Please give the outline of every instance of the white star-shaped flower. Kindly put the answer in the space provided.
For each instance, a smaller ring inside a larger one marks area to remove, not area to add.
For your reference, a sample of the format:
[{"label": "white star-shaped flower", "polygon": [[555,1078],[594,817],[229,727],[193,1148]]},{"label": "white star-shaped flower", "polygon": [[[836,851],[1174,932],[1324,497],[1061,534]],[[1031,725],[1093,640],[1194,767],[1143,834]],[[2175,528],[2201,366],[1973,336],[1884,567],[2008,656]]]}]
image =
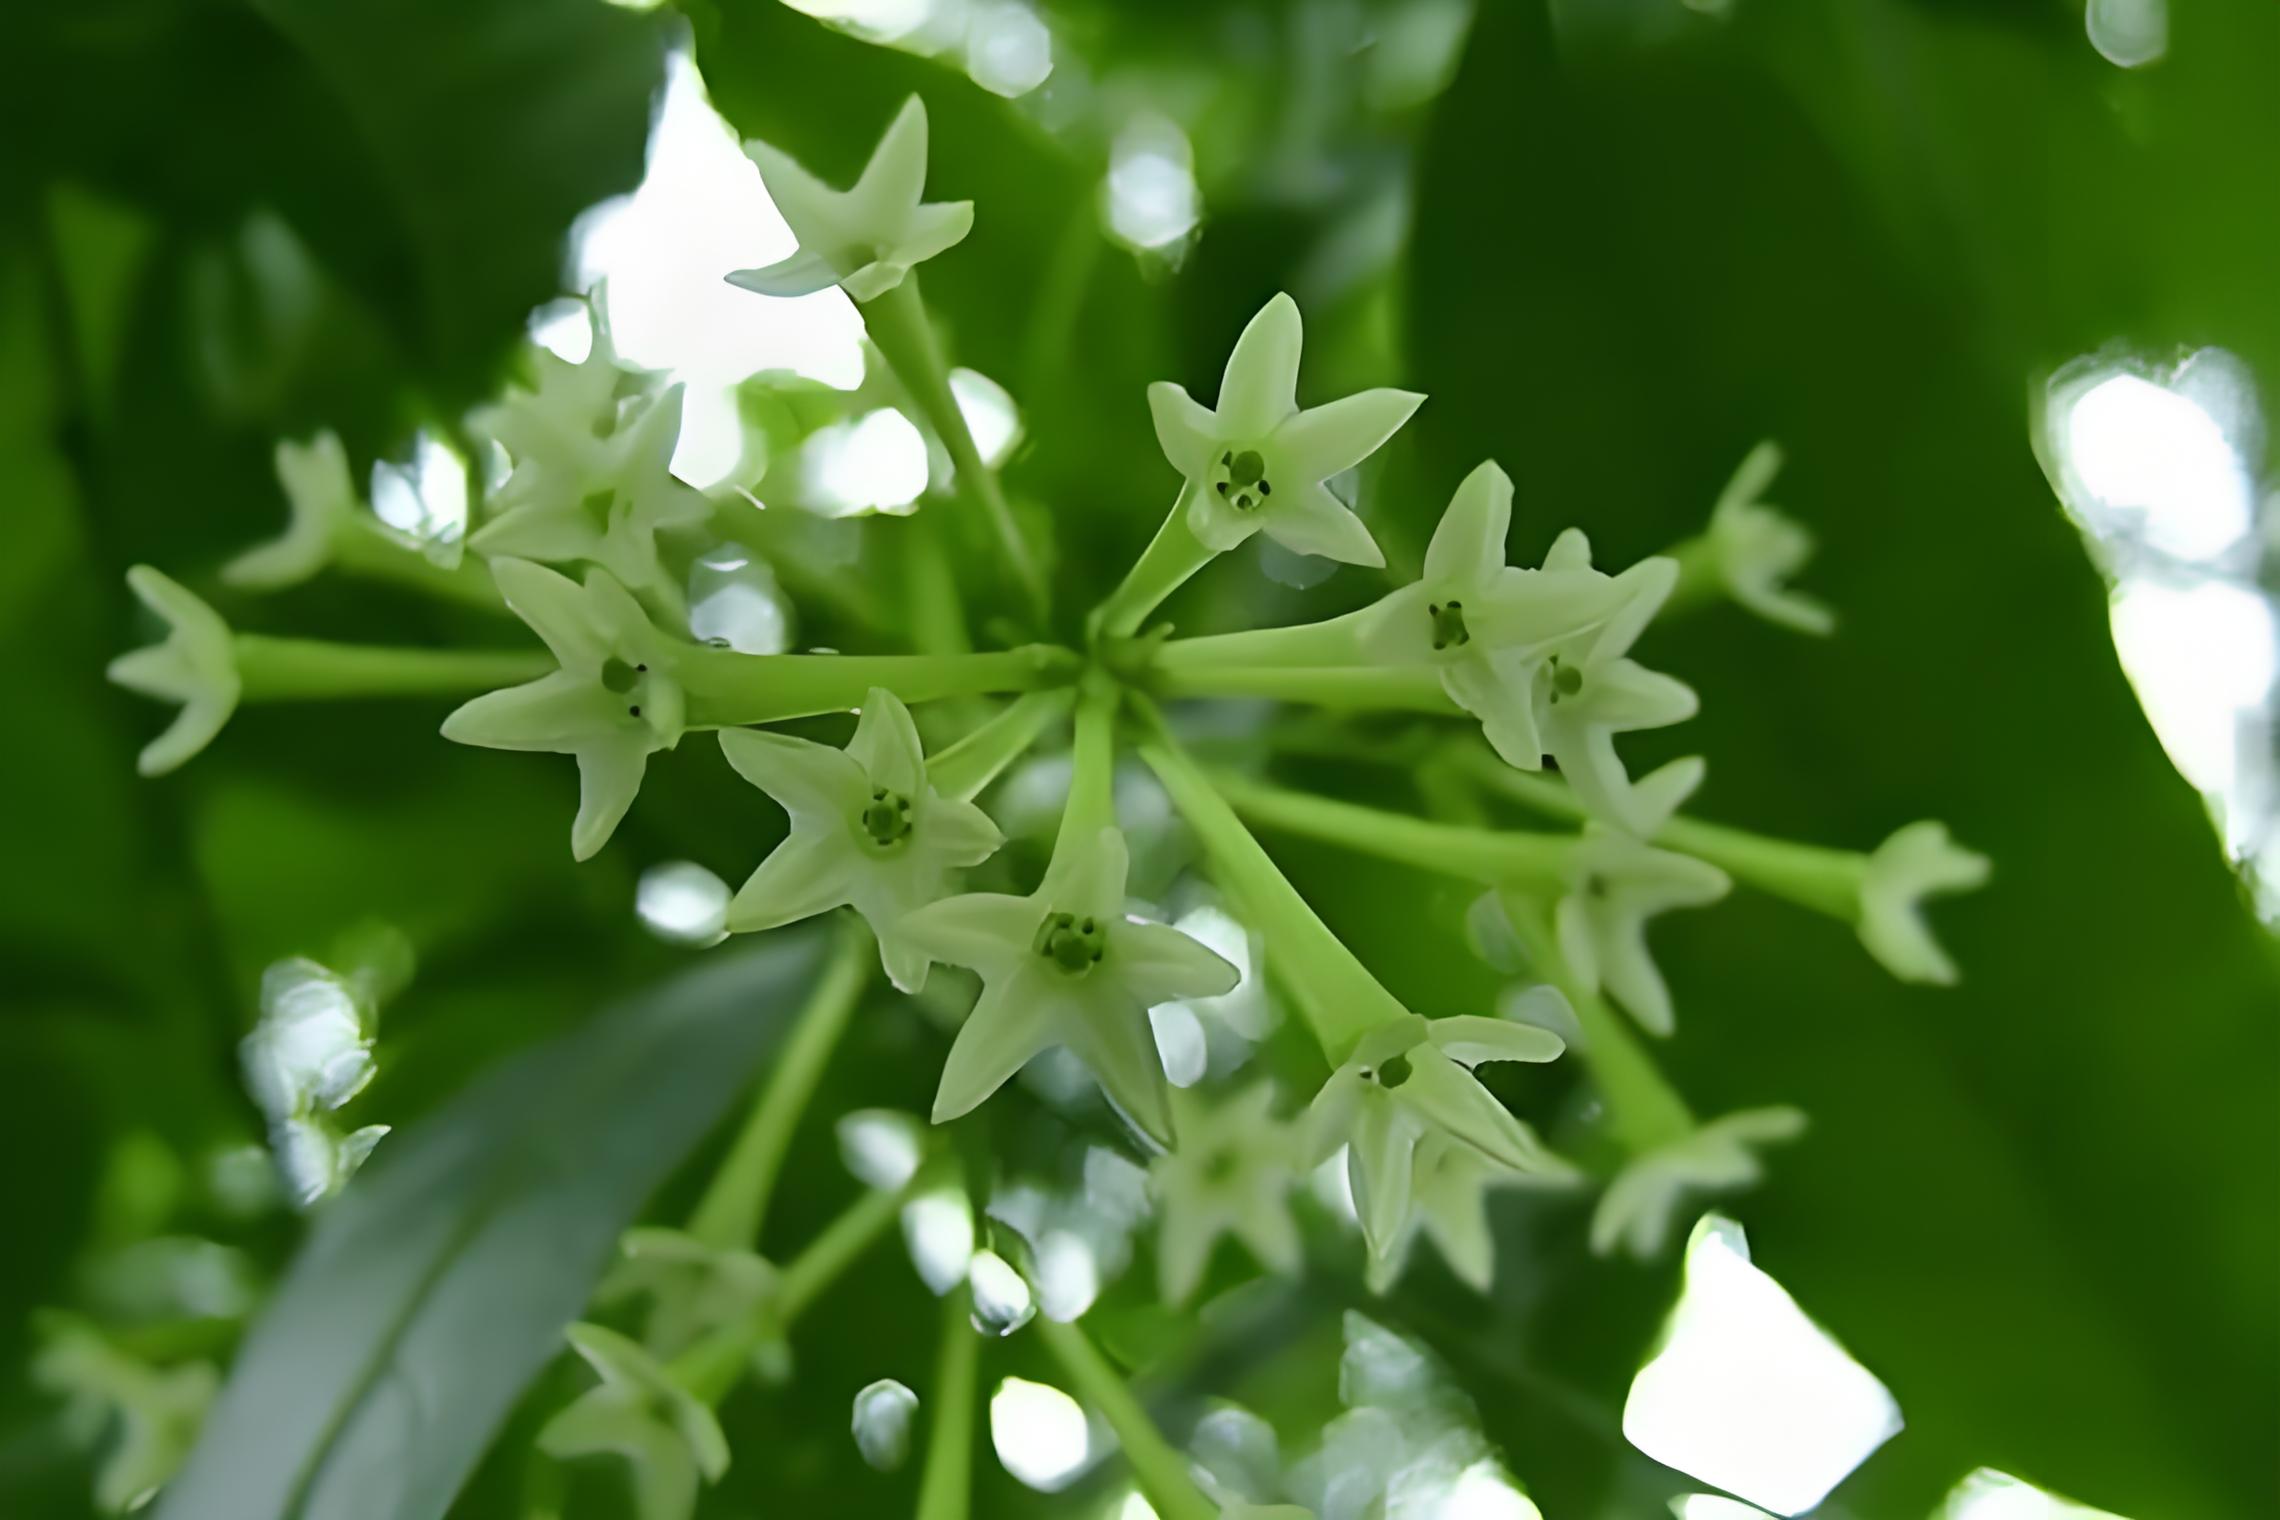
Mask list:
[{"label": "white star-shaped flower", "polygon": [[240,553],[221,568],[222,579],[232,585],[258,590],[276,590],[305,582],[330,564],[340,536],[360,530],[387,531],[374,519],[365,519],[340,438],[326,430],[304,444],[282,439],[274,450],[274,470],[287,498],[290,515],[286,529],[278,537]]},{"label": "white star-shaped flower", "polygon": [[1111,827],[1061,845],[1037,891],[1027,896],[984,893],[945,898],[906,917],[900,932],[924,954],[977,971],[984,990],[952,1045],[932,1109],[935,1123],[951,1120],[975,1108],[1040,1051],[1062,1044],[1084,1061],[1116,1106],[1149,1138],[1169,1149],[1174,1132],[1166,1081],[1146,1012],[1156,1004],[1229,993],[1240,978],[1236,968],[1183,932],[1125,915],[1128,848],[1121,832]]},{"label": "white star-shaped flower", "polygon": [[1630,1161],[1606,1188],[1592,1218],[1590,1233],[1592,1249],[1603,1256],[1621,1248],[1642,1259],[1657,1254],[1667,1240],[1678,1210],[1690,1193],[1731,1190],[1755,1185],[1764,1173],[1756,1148],[1795,1139],[1807,1127],[1804,1113],[1788,1106],[1738,1112],[1699,1126],[1678,1141]]},{"label": "white star-shaped flower", "polygon": [[1600,627],[1626,605],[1629,595],[1614,579],[1592,569],[1528,570],[1507,566],[1507,545],[1513,489],[1509,476],[1493,462],[1483,462],[1460,483],[1429,544],[1420,580],[1385,597],[1371,609],[1360,631],[1362,649],[1379,664],[1434,666],[1450,699],[1481,721],[1487,738],[1507,762],[1530,769],[1540,767],[1543,747],[1533,711],[1537,670],[1556,649]]},{"label": "white star-shaped flower", "polygon": [[1193,1089],[1175,1089],[1171,1100],[1180,1141],[1178,1148],[1155,1159],[1150,1180],[1159,1201],[1159,1283],[1167,1302],[1185,1303],[1201,1281],[1216,1242],[1232,1233],[1270,1270],[1288,1275],[1300,1265],[1300,1239],[1286,1199],[1298,1176],[1300,1149],[1295,1129],[1275,1116],[1273,1084],[1263,1079],[1213,1104]]},{"label": "white star-shaped flower", "polygon": [[1958,969],[1934,939],[1921,911],[1923,898],[1977,889],[1989,879],[1992,867],[1989,858],[1955,844],[1944,824],[1926,819],[1899,829],[1866,858],[1859,890],[1858,935],[1869,952],[1895,976],[1905,981],[1951,986],[1958,978]]},{"label": "white star-shaped flower", "polygon": [[686,703],[675,673],[682,646],[657,631],[632,595],[604,570],[589,570],[583,585],[541,565],[518,559],[493,561],[492,573],[508,606],[535,631],[560,663],[560,670],[531,682],[478,697],[457,708],[443,723],[443,736],[456,742],[497,749],[562,753],[578,758],[582,800],[571,832],[574,858],[587,860],[605,844],[638,793],[649,754],[676,746],[683,731]]},{"label": "white star-shaped flower", "polygon": [[1782,466],[1780,447],[1769,441],[1760,443],[1741,463],[1714,507],[1706,537],[1722,583],[1735,602],[1769,621],[1808,634],[1827,635],[1835,628],[1836,614],[1825,602],[1789,587],[1788,582],[1811,558],[1815,547],[1811,531],[1760,498]]},{"label": "white star-shaped flower", "polygon": [[1176,383],[1156,382],[1147,391],[1157,435],[1166,457],[1185,478],[1186,521],[1195,538],[1214,553],[1230,550],[1261,530],[1289,550],[1367,566],[1383,566],[1383,555],[1360,520],[1330,491],[1325,481],[1370,456],[1404,423],[1425,398],[1396,389],[1373,389],[1302,411],[1295,401],[1303,321],[1290,296],[1279,293],[1246,325],[1227,361],[1215,409],[1204,407]]},{"label": "white star-shaped flower", "polygon": [[[620,1258],[595,1291],[595,1303],[607,1305],[641,1297],[650,1300],[644,1327],[644,1344],[656,1356],[671,1358],[687,1351],[711,1332],[750,1321],[769,1312],[781,1279],[773,1264],[751,1251],[715,1246],[684,1231],[658,1227],[641,1227],[627,1230],[619,1242]],[[779,1365],[785,1354],[780,1335],[761,1336],[751,1358],[758,1372]]]},{"label": "white star-shaped flower", "polygon": [[640,1520],[685,1520],[693,1513],[701,1483],[717,1481],[729,1466],[730,1450],[713,1412],[636,1342],[602,1326],[582,1323],[570,1325],[565,1336],[602,1381],[556,1415],[538,1432],[537,1447],[551,1456],[566,1458],[603,1454],[623,1455],[632,1467],[635,1511]]},{"label": "white star-shaped flower", "polygon": [[172,724],[139,752],[137,770],[150,777],[174,770],[201,751],[227,723],[239,700],[241,688],[231,631],[225,621],[194,594],[150,566],[138,565],[127,570],[127,582],[135,597],[170,626],[164,642],[127,652],[109,662],[106,678],[142,695],[182,704]]},{"label": "white star-shaped flower", "polygon": [[781,151],[755,139],[744,145],[775,205],[798,240],[797,252],[769,266],[732,272],[725,277],[739,287],[769,296],[796,297],[838,285],[854,300],[867,303],[898,287],[913,267],[963,241],[973,224],[973,202],[923,203],[921,199],[927,169],[928,127],[924,104],[915,94],[906,102],[878,144],[856,184],[845,192],[830,188]]},{"label": "white star-shaped flower", "polygon": [[1487,1061],[1550,1061],[1564,1050],[1564,1042],[1547,1030],[1472,1014],[1429,1020],[1413,1015],[1373,1030],[1322,1087],[1307,1115],[1311,1156],[1328,1156],[1341,1142],[1347,1146],[1349,1179],[1363,1233],[1373,1256],[1388,1257],[1399,1247],[1410,1218],[1414,1184],[1414,1150],[1428,1133],[1470,1147],[1492,1163],[1514,1172],[1564,1171],[1529,1129],[1479,1083],[1471,1069]]},{"label": "white star-shaped flower", "polygon": [[1561,954],[1586,992],[1605,990],[1648,1032],[1667,1037],[1675,1028],[1671,996],[1646,944],[1645,929],[1649,919],[1672,909],[1705,906],[1725,896],[1732,884],[1725,871],[1691,856],[1654,848],[1619,833],[1593,828],[1571,853],[1572,889],[1556,904],[1555,919]]},{"label": "white star-shaped flower", "polygon": [[1004,841],[994,823],[972,802],[942,795],[929,784],[920,740],[907,706],[883,687],[869,690],[854,735],[844,750],[773,732],[745,728],[721,731],[722,751],[742,776],[780,803],[791,817],[790,835],[756,870],[731,901],[726,925],[733,933],[771,928],[849,904],[873,927],[886,973],[900,990],[914,993],[924,985],[932,960],[901,929],[906,915],[949,894],[952,872],[985,861]]}]

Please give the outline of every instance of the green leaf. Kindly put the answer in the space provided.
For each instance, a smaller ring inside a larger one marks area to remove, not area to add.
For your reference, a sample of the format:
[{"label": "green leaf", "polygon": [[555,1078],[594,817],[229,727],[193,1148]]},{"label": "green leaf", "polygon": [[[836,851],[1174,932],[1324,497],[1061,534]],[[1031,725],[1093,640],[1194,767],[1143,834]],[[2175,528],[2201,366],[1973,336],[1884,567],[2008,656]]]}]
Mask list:
[{"label": "green leaf", "polygon": [[385,1515],[400,1520],[442,1515],[517,1397],[558,1350],[562,1328],[577,1318],[624,1225],[744,1085],[819,965],[821,938],[804,932],[728,955],[482,1078],[430,1119],[390,1138],[339,1201],[327,1209],[249,1338],[196,1451],[159,1506],[164,1520],[304,1520]]}]

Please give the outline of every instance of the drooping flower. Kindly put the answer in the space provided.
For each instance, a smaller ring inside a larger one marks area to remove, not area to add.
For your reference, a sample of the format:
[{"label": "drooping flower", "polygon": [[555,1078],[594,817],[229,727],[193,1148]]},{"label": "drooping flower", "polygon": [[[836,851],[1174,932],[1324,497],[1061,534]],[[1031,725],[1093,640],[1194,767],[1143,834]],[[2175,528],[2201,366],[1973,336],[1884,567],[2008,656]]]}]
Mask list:
[{"label": "drooping flower", "polygon": [[1494,1245],[1488,1218],[1489,1193],[1495,1188],[1530,1181],[1528,1174],[1516,1173],[1491,1161],[1475,1149],[1431,1132],[1420,1137],[1414,1151],[1410,1227],[1393,1250],[1370,1258],[1366,1279],[1373,1292],[1384,1293],[1397,1281],[1415,1234],[1426,1236],[1459,1279],[1481,1292],[1487,1292],[1494,1275]]},{"label": "drooping flower", "polygon": [[32,1384],[65,1401],[64,1424],[76,1438],[105,1447],[95,1478],[95,1503],[108,1514],[140,1510],[174,1475],[188,1455],[221,1383],[213,1363],[196,1361],[168,1367],[155,1366],[112,1344],[90,1323],[74,1315],[44,1310],[33,1323],[40,1345],[28,1364]]},{"label": "drooping flower", "polygon": [[[670,464],[681,426],[684,387],[677,385],[632,403],[604,437],[588,440],[579,468],[541,471],[535,462],[528,475],[511,476],[499,499],[501,510],[470,538],[469,545],[484,556],[552,563],[587,562],[604,568],[625,587],[656,593],[669,605],[678,605],[679,592],[663,565],[657,543],[658,532],[704,522],[712,510],[706,497],[671,474]],[[518,477],[530,482],[517,490]]]},{"label": "drooping flower", "polygon": [[1429,543],[1420,580],[1385,597],[1371,609],[1360,632],[1363,651],[1381,664],[1434,666],[1451,700],[1480,720],[1488,740],[1509,763],[1533,770],[1541,765],[1543,746],[1535,718],[1534,690],[1538,668],[1556,649],[1598,628],[1625,606],[1629,596],[1616,580],[1592,569],[1526,570],[1506,565],[1513,485],[1503,470],[1490,460],[1476,467],[1459,486]]},{"label": "drooping flower", "polygon": [[1648,920],[1671,909],[1707,906],[1729,892],[1732,881],[1721,869],[1691,856],[1651,847],[1623,834],[1594,828],[1576,845],[1571,855],[1572,889],[1558,902],[1554,916],[1562,957],[1587,993],[1604,990],[1650,1033],[1667,1036],[1674,1030],[1671,996],[1646,944],[1645,930]]},{"label": "drooping flower", "polygon": [[[1613,745],[1618,734],[1673,725],[1693,715],[1699,706],[1695,693],[1682,682],[1639,665],[1627,654],[1668,596],[1678,575],[1675,561],[1659,557],[1641,561],[1612,579],[1624,596],[1619,608],[1596,628],[1559,644],[1535,670],[1533,716],[1544,747],[1593,817],[1637,836],[1649,836],[1668,816],[1662,795],[1651,795],[1632,783]],[[1569,529],[1556,540],[1544,561],[1547,573],[1590,570],[1589,542],[1579,530]]]},{"label": "drooping flower", "polygon": [[638,1343],[605,1327],[579,1322],[564,1332],[571,1345],[600,1377],[600,1383],[554,1416],[538,1433],[537,1446],[559,1459],[604,1454],[621,1455],[631,1464],[635,1511],[640,1520],[685,1520],[694,1510],[701,1482],[716,1482],[729,1466],[730,1450],[714,1414]]},{"label": "drooping flower", "polygon": [[1201,1281],[1215,1245],[1222,1235],[1235,1235],[1269,1270],[1290,1275],[1300,1266],[1300,1240],[1286,1197],[1298,1178],[1300,1147],[1296,1129],[1275,1116],[1273,1084],[1263,1079],[1217,1102],[1209,1102],[1193,1089],[1174,1089],[1171,1102],[1180,1140],[1178,1148],[1154,1159],[1150,1180],[1159,1202],[1159,1281],[1164,1298],[1175,1305],[1186,1301]]},{"label": "drooping flower", "polygon": [[681,646],[656,630],[633,597],[603,569],[589,570],[582,585],[529,560],[495,560],[492,573],[507,604],[537,633],[560,663],[560,669],[535,681],[475,698],[454,711],[442,724],[444,738],[494,749],[564,753],[578,758],[582,800],[572,828],[572,854],[581,861],[594,855],[608,839],[638,793],[649,754],[676,746],[683,732],[684,696],[675,675]]},{"label": "drooping flower", "polygon": [[1398,1248],[1412,1209],[1415,1147],[1429,1133],[1469,1147],[1494,1164],[1518,1173],[1565,1170],[1528,1128],[1478,1082],[1472,1068],[1489,1061],[1550,1061],[1564,1050],[1564,1042],[1546,1029],[1471,1014],[1430,1020],[1411,1015],[1373,1030],[1325,1083],[1309,1108],[1310,1155],[1327,1157],[1342,1141],[1348,1148],[1349,1179],[1359,1220],[1373,1256],[1389,1256]]},{"label": "drooping flower", "polygon": [[1814,535],[1797,521],[1760,499],[1783,464],[1780,446],[1768,440],[1757,445],[1741,463],[1714,507],[1706,537],[1721,582],[1734,601],[1769,621],[1807,634],[1828,635],[1836,625],[1836,612],[1825,603],[1786,584],[1813,557]]},{"label": "drooping flower", "polygon": [[147,777],[172,771],[200,752],[228,722],[242,693],[231,631],[225,621],[194,594],[150,566],[136,565],[127,571],[128,586],[145,607],[170,625],[165,641],[128,652],[110,661],[106,678],[139,694],[182,704],[172,724],[139,752],[137,771]]},{"label": "drooping flower", "polygon": [[[596,1289],[595,1303],[609,1305],[632,1299],[648,1299],[649,1306],[643,1329],[643,1344],[654,1355],[669,1359],[689,1349],[708,1333],[766,1315],[778,1291],[779,1274],[773,1264],[751,1251],[716,1246],[684,1231],[661,1227],[639,1227],[627,1230],[619,1240],[620,1258]],[[761,1335],[754,1351],[755,1370],[767,1374],[781,1358],[780,1335]]]},{"label": "drooping flower", "polygon": [[878,144],[856,184],[846,191],[833,190],[775,147],[754,139],[744,149],[758,168],[769,195],[799,242],[793,255],[765,267],[735,271],[725,276],[731,284],[765,295],[794,298],[838,284],[854,301],[869,302],[896,288],[914,266],[962,242],[973,224],[973,202],[921,203],[927,166],[928,124],[923,101],[914,95],[906,102]]},{"label": "drooping flower", "polygon": [[1245,327],[1227,361],[1215,409],[1205,407],[1174,382],[1154,382],[1147,391],[1158,438],[1167,458],[1185,479],[1186,522],[1196,539],[1213,552],[1229,551],[1260,531],[1290,550],[1365,566],[1383,566],[1383,556],[1366,528],[1324,482],[1369,457],[1404,423],[1425,398],[1416,393],[1380,387],[1301,411],[1295,400],[1302,336],[1300,310],[1287,294],[1278,294]]},{"label": "drooping flower", "polygon": [[1630,1161],[1607,1187],[1593,1215],[1590,1231],[1591,1249],[1604,1256],[1620,1248],[1642,1258],[1657,1255],[1668,1238],[1678,1210],[1691,1193],[1739,1189],[1757,1184],[1764,1172],[1755,1148],[1793,1140],[1806,1128],[1806,1115],[1790,1106],[1737,1112],[1699,1126],[1678,1141]]},{"label": "drooping flower", "polygon": [[1061,1043],[1082,1059],[1120,1110],[1155,1143],[1170,1148],[1174,1132],[1165,1079],[1146,1012],[1154,1004],[1227,993],[1239,978],[1234,966],[1175,928],[1127,917],[1124,908],[1129,852],[1121,831],[1110,827],[1058,849],[1039,889],[1028,896],[984,893],[947,898],[917,910],[903,921],[901,932],[921,953],[977,971],[985,987],[949,1052],[933,1108],[938,1124],[974,1109],[1042,1049]]},{"label": "drooping flower", "polygon": [[854,734],[844,750],[773,732],[746,728],[721,731],[723,752],[741,775],[781,804],[791,816],[790,836],[760,865],[732,900],[727,923],[733,933],[771,928],[847,904],[874,928],[886,974],[905,993],[921,989],[933,961],[901,929],[906,915],[949,894],[951,872],[985,861],[1004,841],[994,823],[972,802],[939,794],[928,782],[919,735],[907,708],[891,691],[870,689]]},{"label": "drooping flower", "polygon": [[257,590],[279,590],[308,580],[330,563],[342,535],[360,530],[385,531],[376,519],[364,520],[341,440],[328,429],[303,444],[281,439],[274,452],[275,471],[286,496],[290,515],[282,535],[238,554],[221,569],[221,577],[229,584]]},{"label": "drooping flower", "polygon": [[1923,898],[1977,889],[1990,878],[1992,866],[1989,858],[1955,844],[1944,824],[1927,819],[1902,827],[1867,857],[1860,885],[1858,933],[1865,947],[1890,973],[1904,981],[1951,986],[1958,978],[1957,968],[1933,937],[1921,911]]}]

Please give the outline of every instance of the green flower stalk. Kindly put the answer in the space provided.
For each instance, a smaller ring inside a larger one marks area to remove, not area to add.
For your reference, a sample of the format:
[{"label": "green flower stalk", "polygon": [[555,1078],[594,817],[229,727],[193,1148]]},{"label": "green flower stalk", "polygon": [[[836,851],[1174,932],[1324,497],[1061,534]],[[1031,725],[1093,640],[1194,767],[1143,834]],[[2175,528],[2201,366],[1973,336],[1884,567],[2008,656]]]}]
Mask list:
[{"label": "green flower stalk", "polygon": [[1185,1456],[1167,1442],[1129,1387],[1078,1324],[1038,1318],[1037,1336],[1069,1377],[1079,1395],[1105,1418],[1140,1486],[1162,1520],[1216,1520],[1221,1512],[1197,1487]]}]

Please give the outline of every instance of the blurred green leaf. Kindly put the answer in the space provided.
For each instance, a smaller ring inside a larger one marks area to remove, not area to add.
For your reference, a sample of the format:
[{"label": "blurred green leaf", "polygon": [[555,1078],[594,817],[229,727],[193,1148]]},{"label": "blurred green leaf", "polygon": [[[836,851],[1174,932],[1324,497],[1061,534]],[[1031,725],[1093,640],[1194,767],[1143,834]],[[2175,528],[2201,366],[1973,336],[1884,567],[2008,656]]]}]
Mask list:
[{"label": "blurred green leaf", "polygon": [[159,1506],[167,1520],[442,1515],[524,1386],[557,1353],[561,1328],[577,1317],[623,1226],[744,1085],[819,964],[820,939],[804,932],[716,958],[709,964],[482,1078],[429,1120],[387,1140],[355,1184],[324,1213],[249,1338],[196,1451]]}]

